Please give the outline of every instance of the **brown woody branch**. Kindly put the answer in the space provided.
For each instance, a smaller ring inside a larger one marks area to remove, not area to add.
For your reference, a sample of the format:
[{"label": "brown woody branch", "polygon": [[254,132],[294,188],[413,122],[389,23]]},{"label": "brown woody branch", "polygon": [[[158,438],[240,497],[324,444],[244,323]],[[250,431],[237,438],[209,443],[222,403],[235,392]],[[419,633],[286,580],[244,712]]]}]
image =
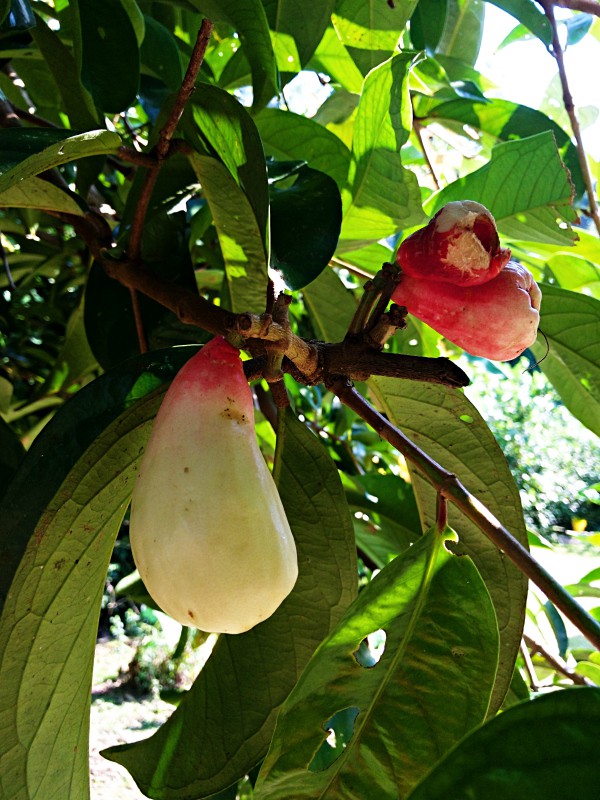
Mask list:
[{"label": "brown woody branch", "polygon": [[556,60],[561,83],[564,105],[570,120],[573,133],[576,143],[576,148],[589,202],[591,216],[600,235],[600,213],[594,191],[594,185],[581,134],[581,130],[567,76],[564,60],[564,56],[558,33],[558,29],[554,13],[555,0],[538,0],[543,8],[552,29],[552,46],[550,52]]},{"label": "brown woody branch", "polygon": [[571,10],[587,13],[600,17],[600,4],[595,0],[553,0],[553,5],[570,9]]},{"label": "brown woody branch", "polygon": [[575,684],[585,686],[594,685],[591,681],[569,668],[563,660],[551,653],[541,644],[528,635],[524,634],[523,638],[524,642],[531,652],[531,656],[539,654],[550,667],[569,679]]},{"label": "brown woody branch", "polygon": [[494,544],[511,559],[518,569],[537,585],[545,594],[588,639],[596,648],[600,649],[600,626],[548,572],[532,557],[528,551],[491,513],[479,500],[469,493],[455,475],[447,471],[431,458],[377,411],[344,378],[328,382],[328,388],[336,394],[342,402],[354,411],[416,467],[436,490],[462,511]]}]

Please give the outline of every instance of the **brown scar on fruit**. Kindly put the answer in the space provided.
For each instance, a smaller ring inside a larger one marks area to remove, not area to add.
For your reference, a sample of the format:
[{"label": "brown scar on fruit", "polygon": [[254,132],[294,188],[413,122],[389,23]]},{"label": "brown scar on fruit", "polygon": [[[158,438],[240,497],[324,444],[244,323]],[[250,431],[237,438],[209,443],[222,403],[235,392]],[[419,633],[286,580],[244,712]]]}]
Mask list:
[{"label": "brown scar on fruit", "polygon": [[225,418],[236,422],[239,424],[248,424],[248,418],[245,414],[238,411],[230,406],[229,406],[221,412],[221,416]]}]

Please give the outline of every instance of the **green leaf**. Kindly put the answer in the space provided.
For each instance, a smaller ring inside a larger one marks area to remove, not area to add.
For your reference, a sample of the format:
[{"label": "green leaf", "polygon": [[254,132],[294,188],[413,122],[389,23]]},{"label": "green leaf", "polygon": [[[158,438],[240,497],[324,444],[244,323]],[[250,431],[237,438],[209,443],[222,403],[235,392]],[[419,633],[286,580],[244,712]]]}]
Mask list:
[{"label": "green leaf", "polygon": [[344,185],[347,179],[350,160],[350,151],[338,137],[313,120],[293,113],[276,109],[265,109],[254,118],[267,154],[279,160],[303,160],[312,168],[328,175],[335,180],[340,188]]},{"label": "green leaf", "polygon": [[[467,198],[477,201],[488,207],[495,217],[500,231],[506,237],[527,241],[538,241],[562,245],[572,243],[576,237],[570,226],[576,216],[570,205],[573,191],[568,174],[562,162],[552,133],[547,132],[519,140],[500,143],[493,148],[491,160],[486,165],[449,185],[429,198],[425,205],[426,212],[432,215],[449,201]],[[564,227],[559,226],[557,219],[562,219]]]},{"label": "green leaf", "polygon": [[230,785],[258,762],[266,752],[274,726],[277,710],[295,683],[310,655],[340,618],[356,594],[356,562],[353,533],[349,513],[336,468],[318,439],[287,410],[278,439],[274,474],[299,553],[299,579],[293,591],[272,617],[243,635],[222,635],[191,690],[184,696],[174,714],[151,738],[132,745],[114,746],[103,754],[128,768],[142,790],[151,797],[171,800],[206,797]]},{"label": "green leaf", "polygon": [[[455,474],[466,488],[480,501],[527,547],[527,534],[518,490],[501,450],[479,412],[460,391],[406,380],[371,378],[369,385],[389,419],[396,425],[417,445],[444,468]],[[501,636],[500,660],[491,705],[491,713],[499,708],[510,683],[523,629],[527,591],[527,580],[464,514],[448,503],[449,523],[459,536],[460,550],[472,557],[484,580],[493,600]],[[416,469],[411,468],[414,489],[424,528],[429,528],[435,522],[436,492]]]},{"label": "green leaf", "polygon": [[104,130],[98,130],[69,136],[70,131],[47,129],[12,129],[0,130],[0,192],[4,192],[23,180],[60,165],[85,157],[116,152],[121,143],[121,138],[115,133]]},{"label": "green leaf", "polygon": [[485,13],[485,4],[476,0],[446,0],[447,4],[446,19],[443,32],[438,44],[437,51],[445,56],[457,59],[468,65],[474,65],[478,57],[482,39]]},{"label": "green leaf", "polygon": [[348,52],[342,43],[333,27],[328,27],[309,65],[314,71],[325,73],[342,86],[347,91],[360,94],[363,82],[363,76]]},{"label": "green leaf", "polygon": [[139,89],[140,69],[140,55],[136,33],[130,17],[123,7],[121,0],[103,0],[102,4],[94,0],[71,0],[73,18],[76,56],[83,85],[88,89],[100,110],[110,113],[119,113],[134,103]]},{"label": "green leaf", "polygon": [[150,16],[144,15],[143,19],[145,32],[140,49],[141,64],[151,71],[153,75],[160,79],[171,92],[176,92],[182,84],[183,73],[180,55],[176,39],[168,29]]},{"label": "green leaf", "polygon": [[[99,364],[106,370],[139,353],[139,343],[132,306],[131,292],[117,281],[108,277],[100,264],[94,261],[85,287],[85,330],[90,347]],[[176,197],[149,211],[145,222],[142,240],[142,258],[148,271],[189,290],[195,290],[196,286],[187,239],[187,220],[185,211],[173,211],[173,205],[180,199]],[[198,341],[199,333],[197,328],[183,325],[174,313],[155,301],[140,294],[138,301],[146,335],[151,349],[155,350],[170,345],[174,338],[178,341]],[[161,196],[162,190],[169,186],[174,175],[184,179],[194,176],[186,159],[171,158],[161,171],[161,177],[167,185],[157,182],[153,196]]]},{"label": "green leaf", "polygon": [[531,136],[546,131],[552,131],[566,165],[577,188],[578,195],[586,191],[576,149],[569,136],[557,123],[538,110],[506,100],[493,98],[476,100],[457,96],[448,100],[445,92],[438,97],[427,97],[423,95],[414,98],[415,115],[421,118],[447,120],[453,120],[485,132],[503,141]]},{"label": "green leaf", "polygon": [[567,408],[579,421],[600,436],[600,301],[591,297],[544,284],[542,288],[543,294],[540,327],[548,341],[548,348],[540,336],[531,349],[542,370],[551,382]]},{"label": "green leaf", "polygon": [[34,441],[2,501],[1,511],[2,527],[0,534],[0,603],[5,600],[8,589],[36,526],[69,473],[82,455],[102,434],[135,400],[145,396],[149,390],[172,378],[177,370],[198,349],[182,347],[138,357],[103,375],[82,389],[57,411],[51,422],[47,425]]},{"label": "green leaf", "polygon": [[600,734],[600,689],[579,687],[551,693],[538,699],[513,706],[475,732],[450,753],[411,794],[407,800],[506,800],[561,800],[567,796],[593,797],[600,782],[600,763],[597,757],[597,741]]},{"label": "green leaf", "polygon": [[447,3],[436,0],[419,0],[410,20],[410,36],[413,47],[417,50],[425,50],[432,53],[436,50],[444,30],[447,11]]},{"label": "green leaf", "polygon": [[[98,615],[109,561],[121,519],[127,509],[138,462],[161,398],[155,393],[137,403],[97,435],[64,478],[65,455],[54,456],[51,448],[29,453],[3,505],[11,524],[10,507],[24,493],[26,507],[16,511],[30,523],[19,530],[20,538],[30,535],[7,595],[0,623],[0,722],[3,733],[0,742],[0,786],[5,800],[27,797],[89,797],[88,758],[89,700]],[[105,394],[107,388],[123,387],[122,374],[115,383],[108,374],[78,394],[42,433],[44,444],[63,427],[66,411],[68,436],[78,455],[84,448],[81,441],[90,430],[78,428],[72,406],[80,413],[84,402],[113,419],[116,405],[121,411],[127,396]],[[52,484],[60,486],[41,514],[31,514],[32,495],[46,498]],[[38,471],[43,460],[42,487],[23,484],[24,476]],[[53,460],[60,468],[60,474],[46,474]],[[68,442],[61,439],[55,445],[63,451]],[[129,381],[135,370],[129,369]]]},{"label": "green leaf", "polygon": [[415,56],[409,52],[397,55],[371,72],[365,81],[355,123],[349,182],[349,188],[342,192],[344,215],[340,244],[340,251],[355,249],[395,233],[405,227],[418,224],[423,219],[419,187],[414,174],[402,166],[400,150],[408,138],[412,119],[411,103],[408,93],[408,73]]},{"label": "green leaf", "polygon": [[325,270],[313,281],[303,289],[304,302],[317,337],[324,341],[341,342],[344,338],[357,306],[356,298],[352,292],[345,288],[337,274],[332,270]]},{"label": "green leaf", "polygon": [[297,53],[297,59],[285,68],[289,71],[297,71],[306,65],[314,53],[330,21],[330,17],[335,5],[335,0],[322,0],[317,4],[313,4],[308,13],[304,5],[293,0],[262,0],[274,41],[275,52],[281,44],[290,53]]},{"label": "green leaf", "polygon": [[56,84],[62,100],[63,110],[68,116],[72,127],[84,130],[99,128],[99,116],[95,108],[91,95],[81,82],[76,62],[69,48],[62,42],[57,33],[50,29],[42,17],[36,14],[36,26],[32,29],[31,35],[41,54]]},{"label": "green leaf", "polygon": [[364,75],[391,56],[397,47],[402,34],[418,0],[405,0],[401,2],[388,4],[379,0],[338,0],[332,18],[333,25],[341,41],[348,50]]},{"label": "green leaf", "polygon": [[549,21],[546,16],[536,3],[531,0],[487,0],[515,18],[537,37],[546,45],[552,44],[552,28]]},{"label": "green leaf", "polygon": [[420,518],[413,493],[409,484],[396,475],[371,473],[352,477],[352,481],[357,487],[357,491],[347,491],[347,498],[353,512],[357,510],[369,517],[368,522],[364,523],[359,519],[354,522],[357,544],[381,569],[389,562],[390,558],[399,554],[414,542],[421,534]]},{"label": "green leaf", "polygon": [[[497,663],[498,633],[493,608],[483,581],[469,558],[453,556],[445,547],[444,537],[433,530],[385,568],[362,591],[335,630],[319,647],[280,711],[271,747],[262,767],[255,791],[256,800],[335,798],[398,800],[427,772],[431,764],[485,718]],[[357,709],[353,732],[343,751],[325,769],[312,764],[316,751],[326,742],[330,718],[344,709]],[[385,633],[385,650],[376,664],[361,655],[359,648],[366,637],[382,629]]]},{"label": "green leaf", "polygon": [[224,260],[232,311],[239,313],[250,310],[259,314],[264,308],[268,278],[267,259],[264,239],[253,210],[247,197],[226,167],[214,158],[195,153],[190,156],[190,161],[199,179],[213,216]]},{"label": "green leaf", "polygon": [[31,177],[20,182],[8,189],[0,193],[0,207],[31,208],[61,212],[79,216],[83,216],[87,209],[86,205],[75,193],[57,186],[37,177]]},{"label": "green leaf", "polygon": [[205,84],[193,99],[193,116],[200,132],[228,169],[249,200],[267,249],[267,230],[269,211],[269,197],[266,166],[262,143],[256,126],[251,116],[235,97],[220,88]]},{"label": "green leaf", "polygon": [[261,0],[191,0],[192,5],[214,22],[223,21],[232,26],[238,34],[243,46],[244,53],[251,67],[253,91],[253,108],[257,110],[265,106],[278,92],[278,83],[275,56],[272,45],[266,13]]},{"label": "green leaf", "polygon": [[295,174],[293,184],[279,189],[280,181],[271,184],[271,266],[281,272],[289,288],[294,291],[303,288],[326,269],[337,245],[341,223],[341,200],[337,185],[331,177],[304,165]]}]

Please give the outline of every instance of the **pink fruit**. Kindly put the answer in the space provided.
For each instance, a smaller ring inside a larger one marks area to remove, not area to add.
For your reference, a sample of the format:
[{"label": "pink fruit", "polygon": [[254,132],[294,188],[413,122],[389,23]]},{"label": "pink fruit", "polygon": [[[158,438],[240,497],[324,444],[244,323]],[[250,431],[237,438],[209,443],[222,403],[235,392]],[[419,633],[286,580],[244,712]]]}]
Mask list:
[{"label": "pink fruit", "polygon": [[295,543],[277,489],[256,441],[252,397],[237,350],[219,336],[203,347],[178,373],[162,402],[141,464],[132,499],[130,538],[134,559],[146,587],[159,606],[182,624],[214,632],[241,633],[272,615],[294,586],[298,571]]},{"label": "pink fruit", "polygon": [[509,249],[501,248],[494,218],[484,206],[472,200],[450,202],[443,207],[424,228],[420,229],[404,240],[397,253],[397,262],[404,274],[417,278],[448,282],[460,286],[472,286],[484,283],[494,278],[508,262],[511,254]]},{"label": "pink fruit", "polygon": [[529,270],[514,262],[509,262],[496,277],[484,284],[473,286],[458,286],[440,281],[418,279],[404,274],[392,298],[396,304],[406,306],[409,312],[420,319],[449,340],[471,354],[498,361],[504,361],[516,358],[536,340],[538,326],[541,292]]}]

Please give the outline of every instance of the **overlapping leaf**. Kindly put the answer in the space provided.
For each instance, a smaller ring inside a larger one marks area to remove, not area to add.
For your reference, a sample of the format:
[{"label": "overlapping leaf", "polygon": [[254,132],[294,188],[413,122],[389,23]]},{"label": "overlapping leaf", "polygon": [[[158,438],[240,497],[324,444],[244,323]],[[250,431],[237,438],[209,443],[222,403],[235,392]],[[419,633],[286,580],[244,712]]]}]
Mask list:
[{"label": "overlapping leaf", "polygon": [[356,593],[356,562],[353,533],[345,497],[335,467],[317,438],[288,411],[279,434],[274,473],[299,552],[299,577],[295,589],[271,618],[242,635],[221,637],[195,683],[166,724],[149,739],[139,743],[112,748],[104,754],[127,767],[142,790],[152,798],[205,798],[233,783],[259,762],[268,747],[278,708],[296,682],[298,675],[319,643],[340,618]]},{"label": "overlapping leaf", "polygon": [[72,135],[70,131],[47,129],[29,129],[25,131],[12,128],[0,131],[0,192],[6,191],[21,181],[63,164],[85,157],[115,153],[122,142],[118,134],[104,130],[98,130]]},{"label": "overlapping leaf", "polygon": [[571,206],[573,190],[568,174],[562,162],[552,133],[546,132],[519,140],[500,143],[493,148],[491,160],[481,168],[455,181],[431,197],[425,204],[426,213],[433,214],[449,201],[468,198],[479,202],[489,208],[497,220],[499,229],[505,236],[526,241],[536,241],[563,245],[574,242],[576,236],[569,225],[577,218]]},{"label": "overlapping leaf", "polygon": [[231,25],[238,34],[243,45],[244,53],[252,71],[253,105],[255,109],[263,108],[273,96],[277,94],[277,74],[275,57],[271,41],[267,17],[261,0],[190,0],[192,5],[214,22],[223,21]]},{"label": "overlapping leaf", "polygon": [[[0,722],[3,733],[0,743],[0,785],[3,798],[44,797],[89,797],[88,758],[89,700],[98,615],[109,561],[119,524],[128,505],[136,467],[161,397],[154,395],[137,404],[101,433],[78,460],[60,485],[67,459],[63,453],[55,458],[60,466],[58,474],[46,476],[49,459],[40,462],[47,451],[29,453],[3,506],[9,508],[9,522],[20,514],[30,524],[20,527],[20,537],[31,534],[7,594],[0,622]],[[101,407],[108,378],[86,393],[105,415],[113,415],[114,406]],[[25,491],[28,503],[44,500],[43,514],[34,516],[31,509],[14,509],[15,502]],[[35,498],[24,477],[42,469],[42,479]],[[76,430],[69,429],[73,449],[81,451]],[[45,501],[52,484],[61,486],[46,506]],[[74,400],[80,411],[85,408],[85,395]],[[62,420],[50,428],[65,426]],[[51,433],[45,435],[46,447]],[[117,404],[122,407],[125,397]]]},{"label": "overlapping leaf", "polygon": [[[501,450],[478,411],[461,392],[444,387],[404,380],[372,378],[369,383],[390,420],[440,465],[457,476],[468,490],[477,498],[527,547],[527,535],[518,491]],[[513,668],[522,633],[527,592],[527,580],[464,514],[449,504],[449,523],[458,532],[461,552],[466,552],[472,557],[485,581],[494,603],[501,637],[500,661],[491,706],[492,711],[499,708],[512,678]],[[424,527],[429,527],[435,520],[436,494],[430,484],[413,468],[413,486]]]},{"label": "overlapping leaf", "polygon": [[600,782],[600,762],[597,757],[597,742],[600,735],[600,688],[576,688],[551,693],[538,699],[513,706],[475,732],[450,753],[410,795],[409,800],[505,800],[509,791],[511,800],[560,800],[567,796],[593,797]]},{"label": "overlapping leaf", "polygon": [[407,226],[416,224],[423,219],[420,198],[420,192],[415,176],[402,166],[400,148],[407,141],[411,126],[412,114],[408,90],[408,71],[413,61],[413,53],[404,53],[394,57],[371,72],[365,81],[355,123],[348,188],[342,192],[344,215],[339,250],[355,249],[397,232]]},{"label": "overlapping leaf", "polygon": [[[313,656],[279,714],[271,748],[264,762],[255,791],[256,800],[283,800],[289,798],[344,798],[359,800],[369,797],[393,800],[404,796],[430,768],[431,764],[485,718],[497,663],[498,632],[489,594],[470,558],[453,556],[444,545],[444,538],[434,529],[379,573],[362,591],[337,627]],[[311,762],[328,737],[329,722],[336,712],[354,708],[354,730],[333,762],[324,768]],[[385,631],[385,650],[376,664],[358,652],[365,638],[379,629]]]},{"label": "overlapping leaf", "polygon": [[600,435],[600,301],[595,298],[544,284],[540,326],[547,340],[547,347],[540,337],[532,349],[542,369],[552,383],[568,410],[589,429]]}]

